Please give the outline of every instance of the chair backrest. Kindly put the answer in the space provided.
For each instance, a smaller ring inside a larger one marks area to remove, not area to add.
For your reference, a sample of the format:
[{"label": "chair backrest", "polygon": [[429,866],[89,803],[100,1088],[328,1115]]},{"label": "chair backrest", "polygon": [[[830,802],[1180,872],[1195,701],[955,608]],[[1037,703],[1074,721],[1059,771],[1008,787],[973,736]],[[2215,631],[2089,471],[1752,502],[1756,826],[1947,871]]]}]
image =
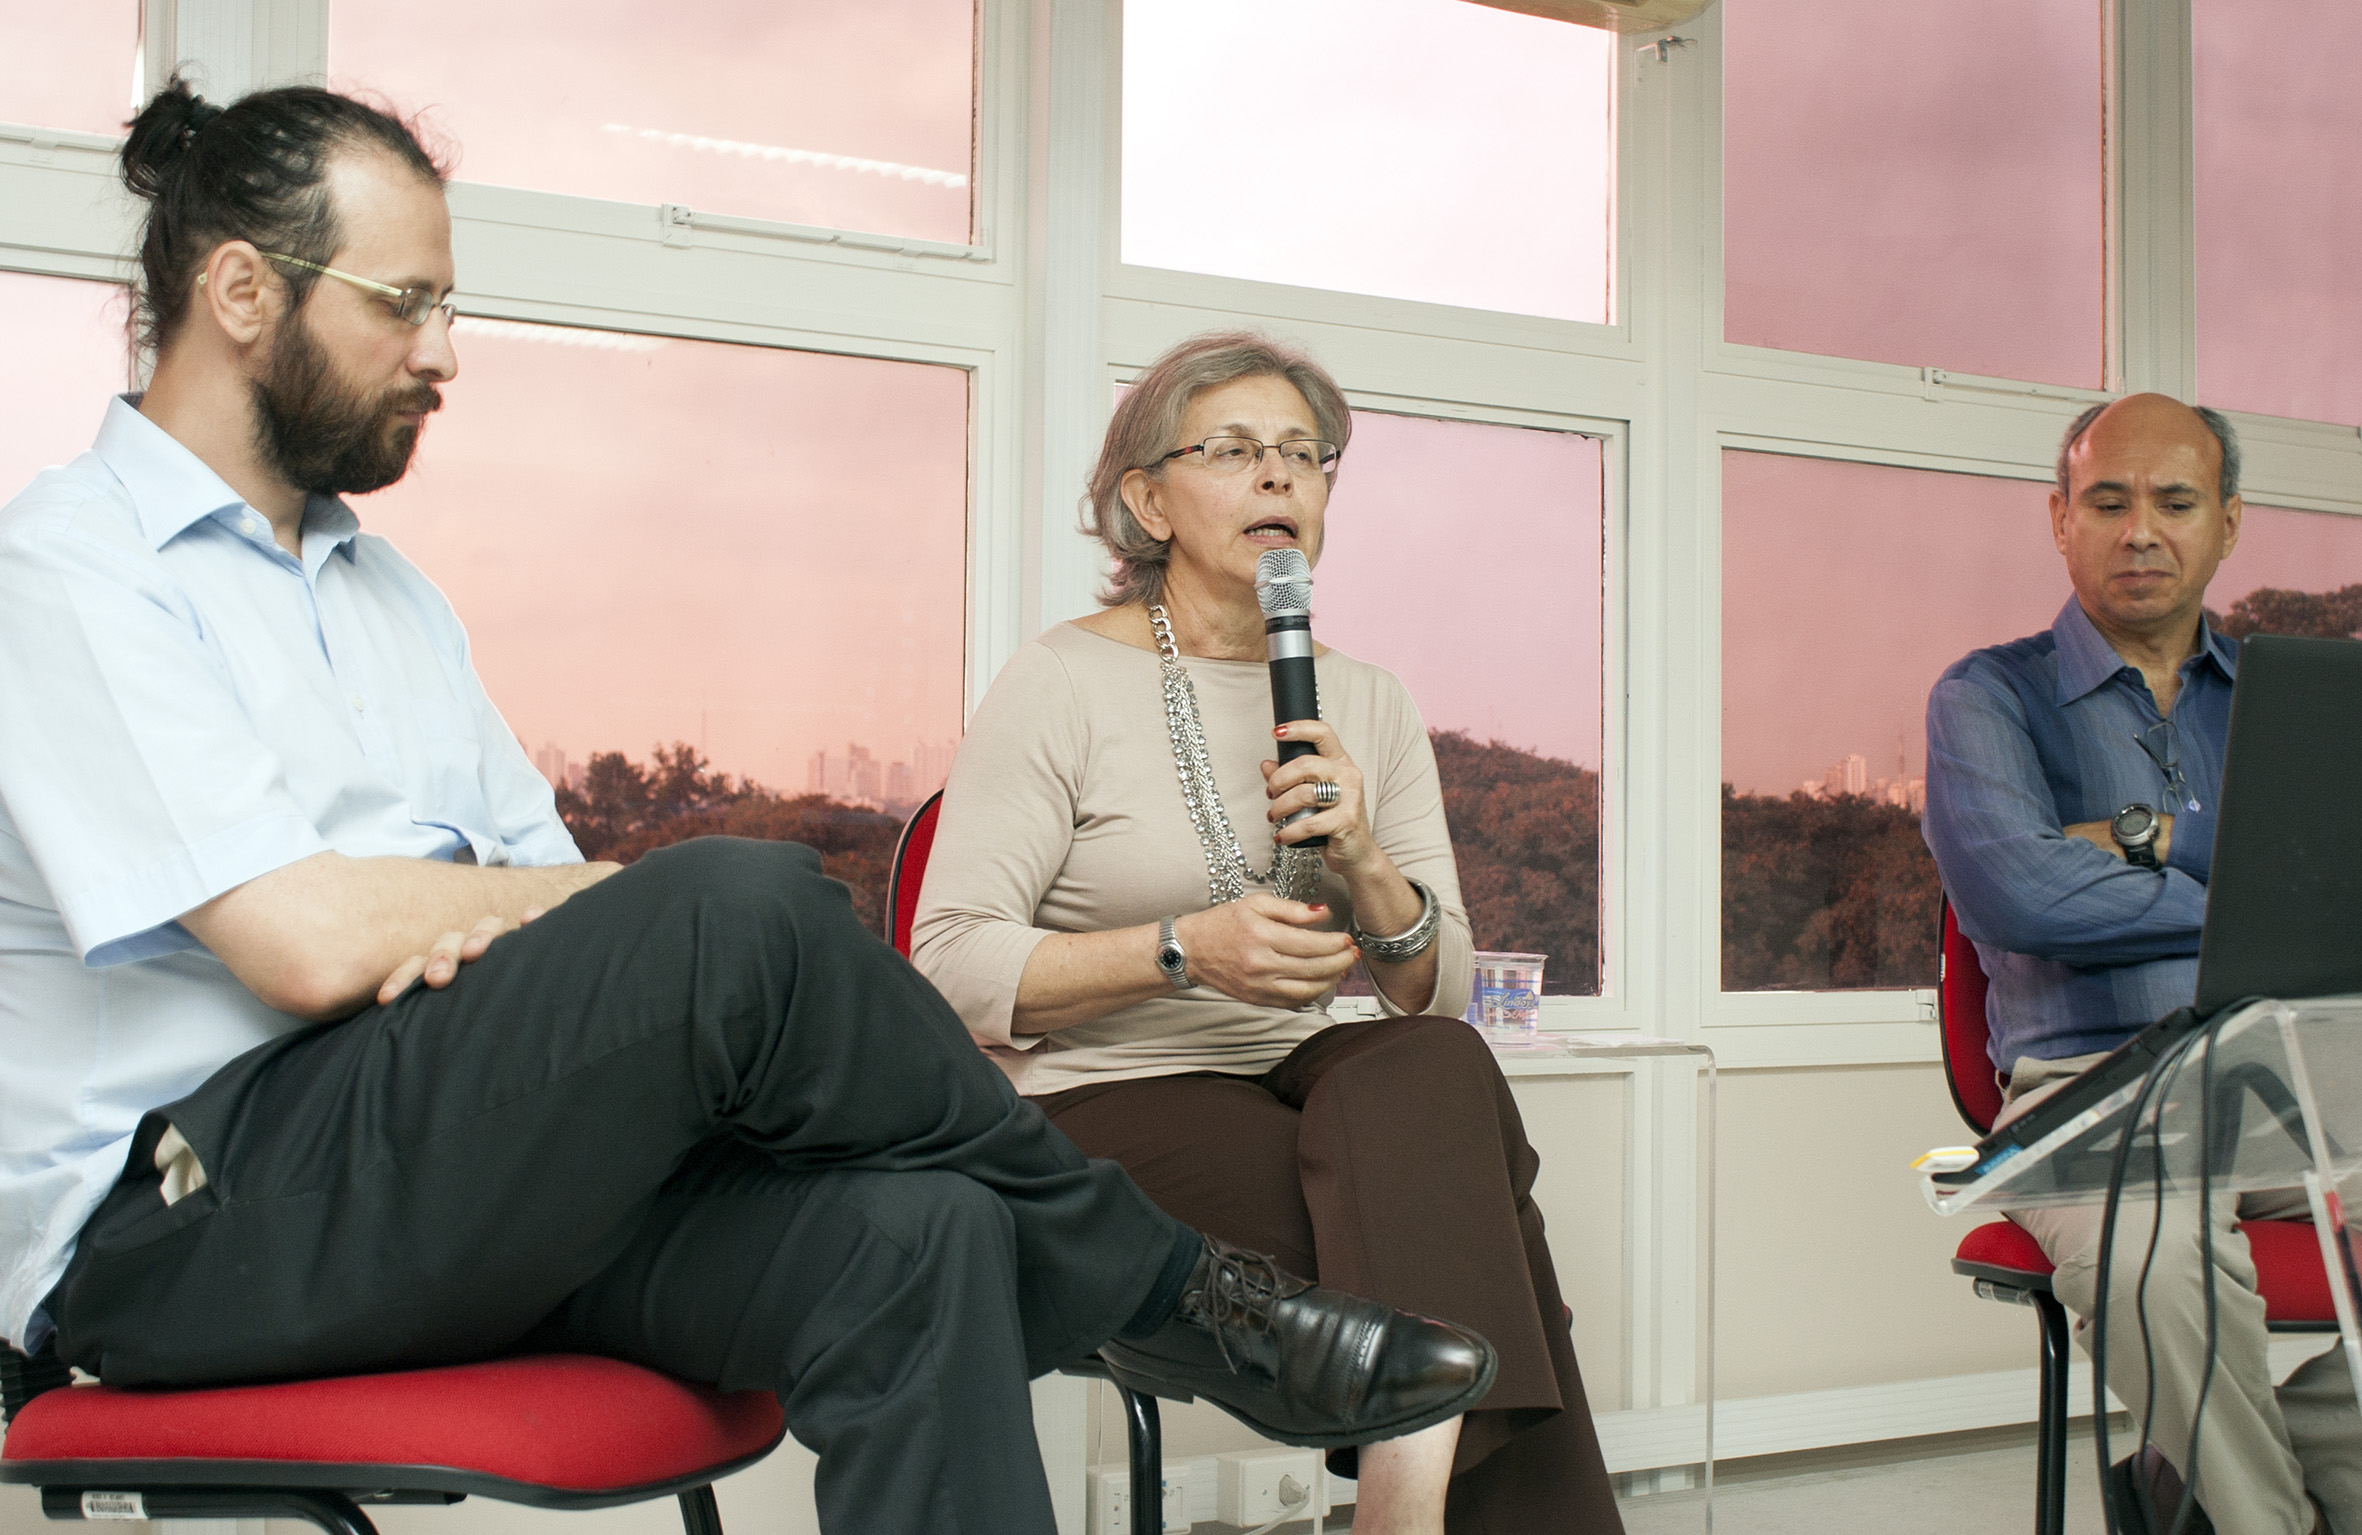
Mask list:
[{"label": "chair backrest", "polygon": [[927,863],[932,851],[943,793],[940,789],[928,797],[911,816],[899,838],[890,865],[887,883],[885,916],[890,940],[897,951],[907,957],[911,954],[913,925]]},{"label": "chair backrest", "polygon": [[1988,1054],[1989,1028],[1986,1006],[1988,980],[1974,944],[1961,931],[1947,896],[1941,903],[1941,941],[1939,967],[1938,1010],[1943,1057],[1951,1096],[1963,1119],[1981,1135],[1989,1130],[2003,1105],[2003,1092]]}]

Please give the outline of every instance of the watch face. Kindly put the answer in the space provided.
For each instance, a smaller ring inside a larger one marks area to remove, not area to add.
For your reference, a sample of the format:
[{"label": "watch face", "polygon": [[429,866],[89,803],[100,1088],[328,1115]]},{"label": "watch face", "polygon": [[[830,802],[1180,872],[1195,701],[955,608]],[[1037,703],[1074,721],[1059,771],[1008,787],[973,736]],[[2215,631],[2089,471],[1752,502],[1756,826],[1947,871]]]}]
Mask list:
[{"label": "watch face", "polygon": [[2112,821],[2112,834],[2117,842],[2127,844],[2144,842],[2153,836],[2157,822],[2156,813],[2145,805],[2132,805],[2121,810]]}]

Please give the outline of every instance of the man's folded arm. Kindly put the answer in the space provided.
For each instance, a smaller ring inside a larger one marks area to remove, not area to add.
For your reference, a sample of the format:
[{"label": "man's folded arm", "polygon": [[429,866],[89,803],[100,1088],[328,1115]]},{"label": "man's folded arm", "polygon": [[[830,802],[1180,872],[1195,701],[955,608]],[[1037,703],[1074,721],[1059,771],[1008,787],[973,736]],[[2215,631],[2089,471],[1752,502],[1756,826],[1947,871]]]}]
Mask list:
[{"label": "man's folded arm", "polygon": [[616,871],[613,863],[488,868],[406,857],[353,858],[328,850],[305,857],[237,886],[183,915],[180,922],[268,1006],[296,1016],[321,1021],[349,1016],[375,1000],[389,980],[415,961],[430,986],[446,984],[459,963],[475,958],[491,939]]},{"label": "man's folded arm", "polygon": [[2069,964],[2118,965],[2198,953],[2206,888],[2176,861],[2160,872],[2137,868],[2065,830],[2016,698],[1968,676],[1951,675],[1932,690],[1928,708],[1927,805],[1922,826],[1964,933],[2003,950]]}]

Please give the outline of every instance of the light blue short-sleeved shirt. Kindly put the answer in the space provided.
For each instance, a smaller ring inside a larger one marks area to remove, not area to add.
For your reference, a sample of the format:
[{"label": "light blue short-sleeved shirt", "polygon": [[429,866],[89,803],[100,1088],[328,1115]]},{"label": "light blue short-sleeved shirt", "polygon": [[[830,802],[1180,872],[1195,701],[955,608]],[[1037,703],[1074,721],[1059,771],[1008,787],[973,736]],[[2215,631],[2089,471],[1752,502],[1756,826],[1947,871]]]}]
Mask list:
[{"label": "light blue short-sleeved shirt", "polygon": [[266,1007],[176,921],[182,914],[251,879],[321,851],[539,866],[580,861],[551,793],[479,685],[462,627],[440,591],[336,498],[315,497],[306,508],[299,560],[276,546],[267,521],[125,396],[111,403],[92,451],[39,477],[0,511],[0,1338],[38,1347],[36,1307],[62,1274],[79,1229],[120,1174],[140,1116],[191,1091],[231,1058],[302,1022]]}]

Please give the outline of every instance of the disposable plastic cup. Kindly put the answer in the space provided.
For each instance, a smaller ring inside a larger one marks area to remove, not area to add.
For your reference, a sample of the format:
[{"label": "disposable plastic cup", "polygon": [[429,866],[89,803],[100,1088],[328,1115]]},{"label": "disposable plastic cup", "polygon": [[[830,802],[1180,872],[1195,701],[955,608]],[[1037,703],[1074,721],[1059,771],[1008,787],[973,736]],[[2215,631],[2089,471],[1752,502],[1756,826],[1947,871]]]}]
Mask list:
[{"label": "disposable plastic cup", "polygon": [[1476,985],[1468,1020],[1488,1028],[1530,1030],[1538,1029],[1546,954],[1481,951],[1475,954]]}]

